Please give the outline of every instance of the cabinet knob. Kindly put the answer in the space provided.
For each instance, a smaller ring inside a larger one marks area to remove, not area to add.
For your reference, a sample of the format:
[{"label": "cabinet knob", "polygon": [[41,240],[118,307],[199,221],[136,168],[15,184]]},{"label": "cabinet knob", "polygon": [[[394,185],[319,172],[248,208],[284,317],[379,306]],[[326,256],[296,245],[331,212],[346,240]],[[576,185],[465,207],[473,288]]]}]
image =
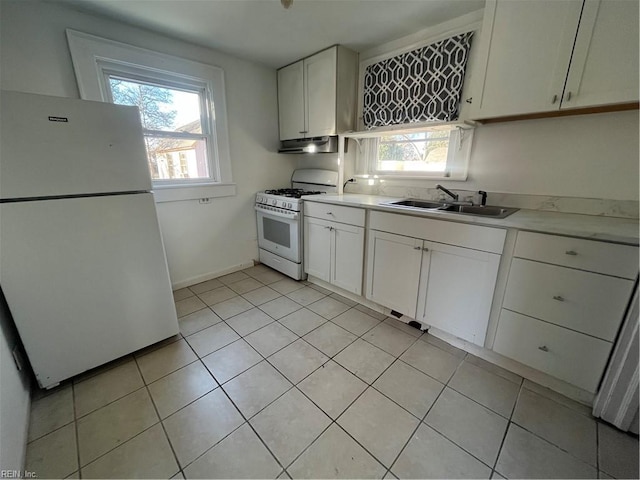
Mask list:
[{"label": "cabinet knob", "polygon": [[418,246],[416,246],[415,245],[414,250],[422,250],[422,247]]},{"label": "cabinet knob", "polygon": [[329,229],[331,232],[333,229],[333,227],[331,226],[325,226],[325,229]]},{"label": "cabinet knob", "polygon": [[570,91],[566,94],[565,101],[570,101],[572,96],[572,92]]},{"label": "cabinet knob", "polygon": [[541,346],[539,346],[538,349],[544,352],[548,352],[549,350],[547,346],[545,345]]},{"label": "cabinet knob", "polygon": [[553,296],[553,299],[561,302],[564,302],[565,299],[561,296],[559,295],[555,295],[557,296]]},{"label": "cabinet knob", "polygon": [[553,95],[552,102],[550,103],[554,104],[556,103],[558,99],[558,95]]},{"label": "cabinet knob", "polygon": [[423,251],[428,251],[430,250],[426,247],[422,248]]},{"label": "cabinet knob", "polygon": [[572,250],[567,250],[569,251],[565,251],[565,254],[572,256],[576,256],[577,254],[577,252]]}]

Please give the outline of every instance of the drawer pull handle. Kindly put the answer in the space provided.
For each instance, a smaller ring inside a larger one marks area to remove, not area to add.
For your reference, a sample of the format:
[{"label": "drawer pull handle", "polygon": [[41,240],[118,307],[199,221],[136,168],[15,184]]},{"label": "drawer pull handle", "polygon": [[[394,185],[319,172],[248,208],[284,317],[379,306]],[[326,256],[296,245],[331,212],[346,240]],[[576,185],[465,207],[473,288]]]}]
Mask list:
[{"label": "drawer pull handle", "polygon": [[326,215],[333,215],[333,212],[326,212]]},{"label": "drawer pull handle", "polygon": [[548,352],[549,350],[547,346],[545,345],[541,346],[539,346],[538,349],[544,352]]},{"label": "drawer pull handle", "polygon": [[571,256],[576,256],[577,254],[577,252],[572,250],[569,250],[564,253]]},{"label": "drawer pull handle", "polygon": [[414,250],[422,250],[422,247],[419,246],[415,246],[414,248],[413,246]]},{"label": "drawer pull handle", "polygon": [[553,296],[553,299],[561,302],[564,302],[565,298],[559,295],[555,295],[557,296]]},{"label": "drawer pull handle", "polygon": [[428,251],[430,250],[426,247],[422,248],[422,250],[426,252],[427,251]]}]

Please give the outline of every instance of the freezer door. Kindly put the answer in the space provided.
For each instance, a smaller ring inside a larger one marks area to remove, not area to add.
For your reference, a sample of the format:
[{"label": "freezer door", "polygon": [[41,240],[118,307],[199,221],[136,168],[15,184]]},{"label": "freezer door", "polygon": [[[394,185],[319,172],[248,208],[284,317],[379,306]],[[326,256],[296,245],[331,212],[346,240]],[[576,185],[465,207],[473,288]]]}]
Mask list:
[{"label": "freezer door", "polygon": [[106,103],[3,91],[0,94],[0,159],[0,199],[27,198],[117,192],[150,191],[152,186],[145,152],[143,135],[137,108]]},{"label": "freezer door", "polygon": [[30,361],[40,385],[45,387],[179,333],[166,261],[152,194],[143,194],[22,202],[0,204],[0,283]]}]

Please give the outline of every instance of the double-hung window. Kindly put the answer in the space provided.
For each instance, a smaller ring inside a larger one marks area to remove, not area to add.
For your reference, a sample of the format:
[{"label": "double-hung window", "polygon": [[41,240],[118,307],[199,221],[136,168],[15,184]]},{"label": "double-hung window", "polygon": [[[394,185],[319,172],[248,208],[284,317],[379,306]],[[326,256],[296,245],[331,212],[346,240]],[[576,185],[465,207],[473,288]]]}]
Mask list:
[{"label": "double-hung window", "polygon": [[207,106],[207,93],[204,86],[195,82],[178,82],[167,79],[152,78],[105,70],[105,83],[108,88],[109,99],[112,103],[138,106],[143,130],[148,163],[152,179],[156,184],[198,183],[215,180],[218,173],[215,168],[215,150],[211,121]]},{"label": "double-hung window", "polygon": [[220,68],[132,46],[67,29],[67,36],[80,93],[82,98],[138,107],[143,131],[148,163],[157,201],[168,201],[234,195],[236,190],[231,178],[231,166],[227,126],[224,75]]}]

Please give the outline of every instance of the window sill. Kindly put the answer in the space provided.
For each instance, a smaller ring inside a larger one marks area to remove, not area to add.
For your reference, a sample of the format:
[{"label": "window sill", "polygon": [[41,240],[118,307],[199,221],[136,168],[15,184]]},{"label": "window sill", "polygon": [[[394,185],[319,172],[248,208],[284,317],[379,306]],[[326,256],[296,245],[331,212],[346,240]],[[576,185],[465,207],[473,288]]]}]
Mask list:
[{"label": "window sill", "polygon": [[153,185],[153,191],[156,203],[160,203],[180,201],[197,200],[195,199],[222,197],[235,196],[237,192],[236,184],[202,184],[198,185]]},{"label": "window sill", "polygon": [[402,174],[401,174],[376,173],[374,174],[355,175],[355,177],[360,178],[365,182],[370,179],[381,180],[419,180],[456,181],[467,181],[467,174],[461,175],[453,175],[449,176],[437,175]]}]

